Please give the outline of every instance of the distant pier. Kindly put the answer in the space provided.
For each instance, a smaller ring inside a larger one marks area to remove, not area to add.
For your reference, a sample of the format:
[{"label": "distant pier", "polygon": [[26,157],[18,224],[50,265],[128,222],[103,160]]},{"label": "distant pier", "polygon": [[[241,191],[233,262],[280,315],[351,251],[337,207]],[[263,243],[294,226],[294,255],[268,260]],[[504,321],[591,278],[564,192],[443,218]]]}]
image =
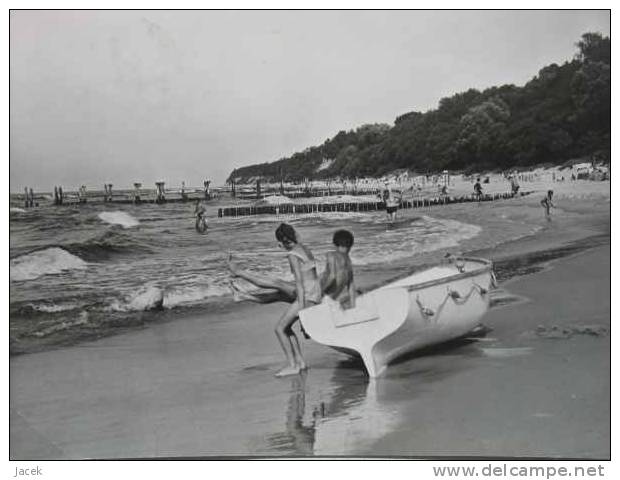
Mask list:
[{"label": "distant pier", "polygon": [[113,184],[109,183],[103,184],[103,190],[87,190],[86,186],[82,185],[75,191],[65,191],[62,186],[54,186],[53,191],[49,193],[34,193],[32,188],[24,187],[24,193],[15,197],[27,208],[32,208],[44,204],[51,204],[57,206],[74,206],[82,204],[114,203],[119,204],[157,204],[194,202],[198,200],[210,200],[219,196],[219,189],[210,189],[211,180],[205,180],[202,187],[186,187],[184,181],[180,188],[165,189],[165,182],[155,182],[155,189],[144,188],[142,183],[136,182],[133,189],[113,190]]}]

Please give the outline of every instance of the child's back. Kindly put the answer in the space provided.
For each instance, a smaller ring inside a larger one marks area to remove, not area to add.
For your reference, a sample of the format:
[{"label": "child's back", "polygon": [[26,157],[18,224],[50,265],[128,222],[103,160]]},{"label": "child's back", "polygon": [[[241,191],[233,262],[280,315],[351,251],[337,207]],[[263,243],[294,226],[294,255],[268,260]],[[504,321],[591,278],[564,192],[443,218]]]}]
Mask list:
[{"label": "child's back", "polygon": [[321,285],[323,293],[343,305],[354,307],[356,298],[355,288],[353,278],[353,270],[349,252],[353,244],[353,236],[350,231],[340,230],[334,234],[333,242],[335,247],[334,251],[328,252],[326,259],[326,268],[321,278]]},{"label": "child's back", "polygon": [[327,265],[326,269],[329,269],[330,275],[326,276],[326,283],[323,287],[324,293],[333,299],[339,301],[345,296],[348,296],[348,289],[353,280],[353,271],[351,261],[348,254],[338,251],[328,252],[326,261]]}]

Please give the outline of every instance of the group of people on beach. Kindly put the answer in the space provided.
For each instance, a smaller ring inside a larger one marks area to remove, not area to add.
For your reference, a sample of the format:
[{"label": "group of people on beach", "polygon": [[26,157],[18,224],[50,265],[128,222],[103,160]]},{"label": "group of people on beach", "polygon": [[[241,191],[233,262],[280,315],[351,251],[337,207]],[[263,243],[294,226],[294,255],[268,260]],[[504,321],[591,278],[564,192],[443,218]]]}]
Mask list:
[{"label": "group of people on beach", "polygon": [[337,230],[333,236],[334,251],[327,252],[325,270],[319,276],[317,263],[310,249],[300,241],[299,235],[291,225],[283,223],[275,230],[275,236],[280,247],[286,251],[291,271],[294,277],[293,281],[265,277],[240,269],[229,255],[228,266],[232,275],[243,279],[262,289],[269,289],[253,293],[245,292],[232,281],[231,286],[237,300],[248,300],[264,303],[283,301],[290,304],[279,320],[274,332],[287,359],[287,365],[277,372],[276,376],[295,375],[308,368],[302,355],[299,339],[292,327],[299,318],[300,310],[325,302],[337,302],[343,308],[355,308],[356,294],[351,260],[349,254],[354,242],[353,234],[347,230]]},{"label": "group of people on beach", "polygon": [[[299,339],[293,328],[298,319],[300,310],[325,302],[338,302],[342,308],[355,308],[356,294],[351,260],[349,254],[354,242],[353,234],[347,230],[337,230],[333,236],[334,250],[327,253],[324,271],[319,276],[317,263],[311,250],[301,242],[297,232],[291,225],[282,222],[275,231],[275,236],[280,247],[286,251],[289,265],[295,279],[291,281],[267,277],[240,269],[232,260],[232,254],[228,259],[228,267],[233,277],[242,278],[262,290],[250,292],[245,291],[231,280],[230,285],[236,300],[247,300],[263,303],[282,301],[290,304],[279,320],[274,332],[287,359],[287,363],[275,376],[295,375],[308,368],[302,355]],[[383,195],[389,220],[394,221],[400,200],[387,185]],[[200,232],[200,223],[206,231],[206,210],[199,200],[195,206],[196,228]],[[549,190],[541,203],[545,211],[547,219],[550,219],[550,210],[553,206],[553,191]],[[483,193],[479,178],[474,186],[474,193],[480,198]]]}]

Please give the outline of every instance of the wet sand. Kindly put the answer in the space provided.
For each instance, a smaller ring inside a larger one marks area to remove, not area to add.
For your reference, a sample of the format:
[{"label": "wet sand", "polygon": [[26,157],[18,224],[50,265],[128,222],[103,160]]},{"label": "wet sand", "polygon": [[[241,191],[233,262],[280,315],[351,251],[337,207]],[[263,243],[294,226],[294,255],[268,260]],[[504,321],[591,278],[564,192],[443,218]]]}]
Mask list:
[{"label": "wet sand", "polygon": [[[243,304],[202,317],[192,316],[68,348],[10,358],[10,455],[11,459],[152,458],[156,457],[357,455],[364,456],[435,456],[609,458],[610,338],[600,327],[610,328],[610,249],[604,238],[599,246],[555,260],[544,270],[503,282],[501,286],[524,300],[491,310],[482,322],[494,330],[481,340],[457,342],[407,358],[389,367],[386,377],[369,382],[359,362],[308,340],[303,347],[311,369],[304,375],[281,379],[272,376],[283,360],[272,330],[284,306]],[[481,253],[501,263],[602,231],[598,228],[582,228],[565,238],[552,227],[533,237]],[[362,287],[382,281],[376,275],[359,278]],[[582,332],[585,325],[593,325],[600,336]],[[548,338],[564,328],[567,333],[560,338]]]},{"label": "wet sand", "polygon": [[378,386],[387,399],[408,404],[401,409],[405,419],[397,429],[372,445],[374,454],[448,456],[547,457],[602,459],[610,457],[610,337],[610,301],[609,246],[603,246],[555,262],[548,270],[507,282],[504,287],[512,293],[524,297],[524,301],[490,311],[483,323],[494,329],[481,341],[415,359],[402,366],[403,374],[418,376],[419,380],[398,391],[391,377],[398,374],[396,369]]}]

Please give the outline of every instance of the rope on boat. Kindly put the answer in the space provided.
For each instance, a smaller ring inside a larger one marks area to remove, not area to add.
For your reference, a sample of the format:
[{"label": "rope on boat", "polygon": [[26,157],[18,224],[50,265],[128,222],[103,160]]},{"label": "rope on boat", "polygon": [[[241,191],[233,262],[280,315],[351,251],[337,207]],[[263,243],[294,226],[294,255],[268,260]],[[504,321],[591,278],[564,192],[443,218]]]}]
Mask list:
[{"label": "rope on boat", "polygon": [[416,296],[416,302],[420,310],[421,315],[422,315],[425,320],[428,320],[428,318],[434,316],[435,312],[431,309],[423,306],[421,302],[420,301],[419,296],[420,295]]},{"label": "rope on boat", "polygon": [[[437,323],[439,319],[440,315],[449,299],[451,299],[455,304],[460,306],[465,304],[470,299],[474,292],[477,292],[481,298],[488,293],[488,290],[472,281],[472,286],[469,292],[464,296],[457,291],[451,289],[447,285],[447,292],[445,297],[436,310],[424,306],[421,301],[418,294],[416,297],[416,302],[423,320],[428,321],[434,316],[434,322]],[[495,286],[494,276],[493,274],[491,286]]]},{"label": "rope on boat", "polygon": [[[488,293],[488,289],[487,289],[472,281],[473,285],[477,288],[481,296],[485,295]],[[491,286],[493,286],[493,282],[492,280]]]}]

